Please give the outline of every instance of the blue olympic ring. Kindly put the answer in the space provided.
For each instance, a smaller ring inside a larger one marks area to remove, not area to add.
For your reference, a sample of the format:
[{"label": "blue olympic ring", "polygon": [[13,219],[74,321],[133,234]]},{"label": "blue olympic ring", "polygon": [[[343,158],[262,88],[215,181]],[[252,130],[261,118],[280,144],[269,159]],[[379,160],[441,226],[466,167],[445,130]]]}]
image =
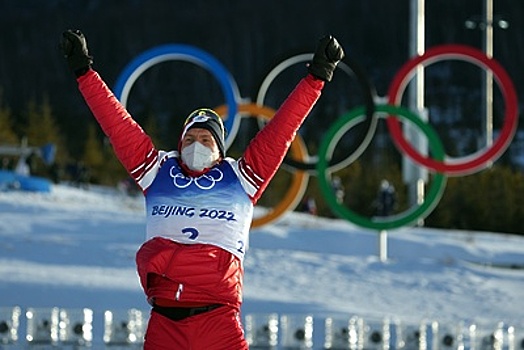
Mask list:
[{"label": "blue olympic ring", "polygon": [[115,95],[124,106],[126,106],[129,94],[133,85],[142,73],[154,65],[165,61],[174,60],[181,60],[193,63],[209,71],[218,81],[223,92],[228,110],[227,117],[224,121],[224,125],[227,131],[226,142],[226,148],[231,145],[236,135],[240,122],[240,118],[236,118],[238,110],[237,103],[240,99],[240,95],[237,84],[226,68],[210,54],[193,46],[178,44],[168,44],[155,47],[144,52],[131,61],[124,69],[117,79],[114,89]]}]

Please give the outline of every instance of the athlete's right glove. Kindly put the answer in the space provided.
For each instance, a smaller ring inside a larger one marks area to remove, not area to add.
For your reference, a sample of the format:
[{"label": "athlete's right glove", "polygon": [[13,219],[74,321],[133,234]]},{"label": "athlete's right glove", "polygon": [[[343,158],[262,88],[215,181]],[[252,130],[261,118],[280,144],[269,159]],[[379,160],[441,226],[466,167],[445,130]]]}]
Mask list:
[{"label": "athlete's right glove", "polygon": [[93,57],[89,55],[86,38],[80,30],[68,30],[63,32],[60,44],[60,48],[64,56],[67,60],[70,70],[78,77],[84,75],[91,67],[93,63]]},{"label": "athlete's right glove", "polygon": [[343,49],[336,39],[332,36],[328,35],[319,40],[313,59],[308,68],[310,74],[324,81],[329,82],[331,81],[334,71],[339,61],[343,59],[345,55]]}]

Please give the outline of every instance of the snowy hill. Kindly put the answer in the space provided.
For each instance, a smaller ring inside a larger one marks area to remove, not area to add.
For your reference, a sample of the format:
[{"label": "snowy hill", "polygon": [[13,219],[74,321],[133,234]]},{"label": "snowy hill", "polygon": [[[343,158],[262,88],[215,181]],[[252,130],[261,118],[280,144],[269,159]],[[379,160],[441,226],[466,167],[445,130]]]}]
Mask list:
[{"label": "snowy hill", "polygon": [[[336,323],[381,322],[387,319],[405,329],[416,328],[426,322],[452,329],[456,337],[459,325],[466,325],[473,343],[473,329],[479,339],[484,334],[491,334],[502,323],[505,348],[513,335],[517,350],[524,334],[524,237],[510,235],[413,228],[406,228],[389,232],[388,261],[382,263],[378,257],[378,236],[376,232],[361,229],[345,221],[314,217],[300,213],[289,213],[279,223],[252,230],[250,247],[246,258],[245,295],[243,314],[248,331],[263,319],[276,318],[280,323],[279,344],[286,342],[285,322],[295,318],[313,320],[312,348],[320,349],[326,346],[324,333]],[[147,316],[148,306],[140,288],[135,270],[134,255],[145,235],[142,197],[129,197],[112,190],[100,188],[80,189],[58,184],[50,193],[0,192],[0,320],[16,306],[21,308],[18,344],[25,344],[28,321],[25,310],[57,307],[72,310],[88,308],[93,311],[93,348],[99,348],[102,343],[105,310],[142,310]],[[0,341],[10,336],[2,334],[0,326]],[[295,336],[294,342],[302,341]]]}]

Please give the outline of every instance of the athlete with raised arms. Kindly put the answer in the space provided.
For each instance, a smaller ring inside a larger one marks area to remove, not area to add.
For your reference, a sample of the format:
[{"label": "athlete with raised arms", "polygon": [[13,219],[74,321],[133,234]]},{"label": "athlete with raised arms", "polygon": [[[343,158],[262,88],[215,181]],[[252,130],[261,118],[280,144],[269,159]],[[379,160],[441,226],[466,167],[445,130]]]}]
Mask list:
[{"label": "athlete with raised arms", "polygon": [[76,76],[80,91],[93,114],[110,141],[119,160],[142,191],[146,202],[146,240],[136,254],[137,269],[141,284],[152,309],[145,337],[144,350],[178,349],[233,350],[248,349],[240,320],[243,280],[243,260],[249,245],[249,231],[253,215],[253,208],[281,164],[299,128],[320,96],[325,83],[330,81],[337,64],[344,56],[343,50],[335,38],[327,36],[320,40],[313,58],[308,67],[308,72],[287,98],[270,121],[252,140],[241,157],[237,159],[226,157],[224,126],[220,117],[211,109],[202,108],[190,113],[185,122],[177,149],[168,152],[156,149],[150,138],[131,116],[92,67],[93,60],[89,53],[84,35],[79,30],[68,30],[62,34],[61,48],[70,68]]}]

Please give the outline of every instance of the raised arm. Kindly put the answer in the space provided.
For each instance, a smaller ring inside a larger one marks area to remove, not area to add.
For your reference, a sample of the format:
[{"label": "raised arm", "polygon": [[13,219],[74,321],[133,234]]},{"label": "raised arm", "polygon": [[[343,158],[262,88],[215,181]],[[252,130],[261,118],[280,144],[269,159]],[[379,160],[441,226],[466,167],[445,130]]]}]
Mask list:
[{"label": "raised arm", "polygon": [[311,63],[308,68],[309,74],[301,80],[284,102],[267,125],[256,135],[247,148],[243,156],[239,161],[239,169],[252,185],[253,191],[250,195],[254,203],[258,200],[280,166],[298,130],[314,106],[320,96],[325,83],[331,81],[336,65],[344,56],[344,52],[337,40],[331,36],[326,36],[320,40]]},{"label": "raised arm", "polygon": [[89,54],[85,37],[79,30],[69,30],[63,33],[61,44],[61,48],[71,70],[76,76],[80,91],[93,114],[104,132],[109,139],[118,158],[125,168],[135,180],[139,181],[149,164],[155,160],[158,153],[150,138],[134,120],[124,107],[117,99],[99,75],[92,69],[93,59]]}]

